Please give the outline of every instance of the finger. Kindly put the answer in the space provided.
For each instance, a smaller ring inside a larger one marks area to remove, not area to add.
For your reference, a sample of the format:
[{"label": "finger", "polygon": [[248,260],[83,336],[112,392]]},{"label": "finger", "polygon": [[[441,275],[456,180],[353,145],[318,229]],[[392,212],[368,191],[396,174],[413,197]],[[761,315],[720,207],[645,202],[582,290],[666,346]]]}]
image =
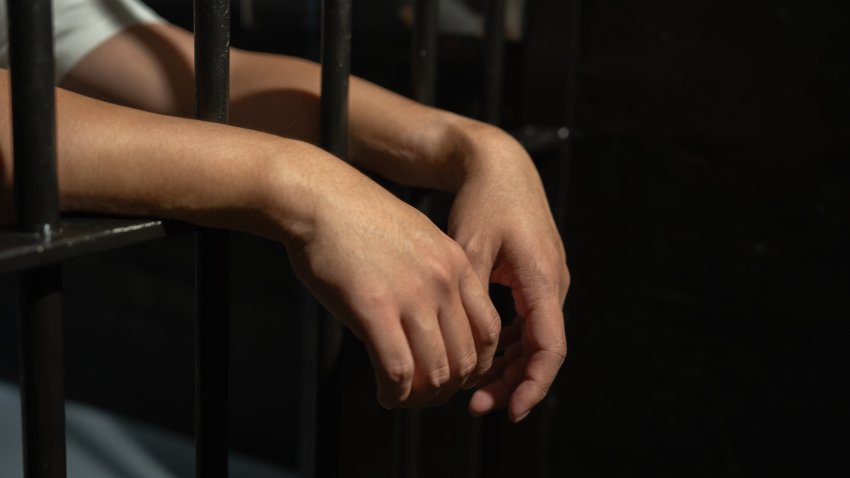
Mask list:
[{"label": "finger", "polygon": [[523,381],[513,393],[510,401],[509,414],[518,421],[524,418],[532,408],[543,400],[564,361],[567,351],[562,309],[557,295],[536,296],[532,294],[526,297],[527,311],[523,341],[523,346],[528,358]]},{"label": "finger", "polygon": [[440,327],[439,319],[435,313],[402,317],[402,326],[407,337],[414,363],[414,369],[411,393],[403,406],[413,408],[418,408],[426,406],[437,397],[441,389],[450,380],[450,367],[447,355],[447,351]]},{"label": "finger", "polygon": [[512,392],[509,401],[509,416],[515,423],[523,420],[535,406],[542,402],[548,392],[553,380],[554,376],[550,379],[543,371],[554,368],[556,372],[562,360],[545,351],[538,351],[527,360],[525,373],[526,377]]},{"label": "finger", "polygon": [[450,369],[450,380],[441,389],[440,393],[431,404],[435,405],[444,403],[450,399],[470,378],[477,365],[477,358],[476,345],[473,339],[469,320],[458,297],[441,311],[439,315],[439,321]]},{"label": "finger", "polygon": [[510,356],[506,355],[498,356],[494,358],[493,365],[489,371],[478,381],[478,386],[483,387],[496,380],[501,378],[507,367],[516,361],[523,358],[522,349],[519,347],[520,353],[511,352]]},{"label": "finger", "polygon": [[[513,342],[505,344],[500,338],[499,350],[494,358],[493,365],[489,371],[479,380],[477,385],[482,387],[500,378],[507,367],[518,359],[522,358],[524,352],[521,340],[521,326],[524,325],[524,321],[517,317],[514,323],[510,326],[517,333],[509,333],[508,336]],[[503,338],[506,335],[502,334]]]},{"label": "finger", "polygon": [[377,395],[379,403],[386,408],[395,408],[400,406],[410,395],[414,373],[414,359],[404,331],[397,320],[385,320],[380,322],[380,327],[372,328],[363,330],[367,350],[372,361],[378,388]]},{"label": "finger", "polygon": [[522,379],[525,366],[525,359],[519,359],[508,365],[500,377],[475,392],[470,400],[469,411],[473,416],[480,416],[507,405],[512,393],[515,389]]},{"label": "finger", "polygon": [[481,377],[490,369],[499,341],[501,322],[497,312],[485,290],[477,280],[471,270],[462,276],[460,284],[461,301],[466,314],[474,343],[477,358],[473,374],[473,380],[477,380]]}]

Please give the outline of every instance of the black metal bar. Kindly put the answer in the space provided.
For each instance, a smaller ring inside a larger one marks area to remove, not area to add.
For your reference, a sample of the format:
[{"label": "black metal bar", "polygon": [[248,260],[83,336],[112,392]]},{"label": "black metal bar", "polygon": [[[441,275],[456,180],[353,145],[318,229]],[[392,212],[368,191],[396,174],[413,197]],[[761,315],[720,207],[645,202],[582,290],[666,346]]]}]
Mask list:
[{"label": "black metal bar", "polygon": [[323,148],[346,161],[348,154],[348,106],[351,42],[351,0],[322,0],[321,53],[322,75],[320,112],[320,143]]},{"label": "black metal bar", "polygon": [[[338,455],[340,450],[338,412],[341,398],[337,383],[330,379],[332,372],[335,368],[344,331],[341,325],[331,317],[310,297],[305,305],[306,350],[309,377],[305,379],[305,418],[303,423],[305,442],[302,452],[302,468],[306,477],[335,477],[340,475]],[[320,145],[326,150],[343,160],[348,160],[348,108],[352,26],[352,0],[321,0],[321,27],[320,58],[322,66],[320,112]]]},{"label": "black metal bar", "polygon": [[228,236],[219,230],[198,232],[197,243],[196,281],[197,293],[196,357],[196,477],[227,477],[228,425],[228,315],[229,303],[228,270]]},{"label": "black metal bar", "polygon": [[[414,18],[412,34],[411,67],[412,97],[423,104],[434,105],[436,100],[438,33],[438,23],[439,7],[438,0],[414,0]],[[402,478],[415,478],[419,476],[421,422],[421,413],[416,410],[403,410],[396,413],[394,461],[393,466],[393,475]],[[411,190],[409,199],[415,203],[419,203],[420,209],[427,214],[431,204],[430,197],[417,197]]]},{"label": "black metal bar", "polygon": [[304,291],[299,312],[301,320],[301,335],[300,339],[302,360],[300,365],[302,394],[300,394],[299,411],[299,466],[301,474],[306,478],[312,478],[317,476],[318,432],[318,405],[320,385],[320,354],[319,327],[318,322],[321,316],[321,305]]},{"label": "black metal bar", "polygon": [[412,38],[412,68],[413,98],[424,104],[434,105],[436,96],[436,87],[438,23],[438,0],[414,0],[414,22]]},{"label": "black metal bar", "polygon": [[65,443],[63,333],[60,266],[55,265],[22,273],[20,277],[20,301],[21,313],[19,317],[22,410],[24,451],[24,476],[28,478],[56,478],[65,477],[66,470]]},{"label": "black metal bar", "polygon": [[566,90],[564,110],[564,123],[568,129],[574,128],[575,124],[576,105],[578,85],[578,64],[581,52],[581,30],[582,0],[569,0],[567,3],[568,15],[565,22],[567,30],[568,40],[568,45],[567,54],[565,58],[567,62],[567,71],[565,88]]},{"label": "black metal bar", "polygon": [[419,475],[420,444],[421,426],[421,413],[417,410],[403,410],[396,413],[395,424],[393,476],[400,478],[417,478]]},{"label": "black metal bar", "polygon": [[[10,0],[8,4],[10,73],[11,77],[15,192],[17,229],[46,245],[58,233],[59,201],[56,161],[56,140],[52,15],[50,0]],[[63,332],[61,310],[61,269],[57,265],[24,272],[20,277],[20,337],[22,418],[24,450],[24,476],[28,478],[57,478],[65,476],[66,470],[64,407],[64,371]]]},{"label": "black metal bar", "polygon": [[195,230],[194,226],[183,223],[174,223],[150,219],[67,217],[61,219],[57,226],[62,234],[46,242],[39,237],[11,232],[0,232],[0,274],[23,271],[57,263],[94,253],[103,252],[127,246],[178,235]]},{"label": "black metal bar", "polygon": [[504,59],[504,39],[506,4],[506,0],[490,0],[487,4],[484,47],[484,77],[483,120],[489,123],[496,124],[500,122],[502,106]]},{"label": "black metal bar", "polygon": [[230,42],[230,0],[194,0],[196,95],[196,116],[203,120],[224,123],[229,121],[229,98],[230,78],[229,72]]},{"label": "black metal bar", "polygon": [[[196,284],[197,290],[196,365],[196,476],[206,478],[226,477],[228,473],[228,372],[229,260],[228,233],[224,231],[206,230],[198,233],[197,240]],[[199,119],[227,124],[229,118],[229,58],[230,36],[230,0],[194,0],[196,95],[196,114]]]},{"label": "black metal bar", "polygon": [[10,74],[12,85],[12,108],[14,156],[14,174],[17,223],[21,232],[36,233],[48,237],[53,234],[52,228],[59,218],[59,203],[56,161],[55,105],[52,18],[51,0],[9,0],[8,7]]},{"label": "black metal bar", "polygon": [[[483,475],[481,473],[482,451],[482,440],[483,420],[492,417],[470,417],[464,408],[461,416],[460,425],[460,435],[463,439],[460,446],[464,446],[466,451],[460,456],[461,465],[460,476],[471,478],[476,478]],[[472,394],[465,395],[467,404]]]},{"label": "black metal bar", "polygon": [[557,181],[554,196],[550,201],[553,205],[553,210],[559,227],[564,228],[569,208],[568,194],[571,190],[572,148],[571,134],[575,127],[575,120],[577,104],[578,76],[578,67],[581,51],[581,28],[582,0],[568,0],[567,5],[568,16],[565,20],[568,36],[568,48],[566,57],[567,65],[566,72],[564,114],[563,118],[564,126],[559,129],[557,134],[561,141],[561,159],[557,173]]},{"label": "black metal bar", "polygon": [[[503,98],[504,52],[504,41],[506,6],[506,0],[490,0],[487,4],[485,23],[483,79],[482,119],[490,124],[499,125],[501,121]],[[491,474],[494,470],[487,469],[482,452],[494,438],[485,436],[486,431],[492,431],[493,416],[474,418],[466,416],[462,420],[462,426],[466,439],[467,450],[463,457],[464,464],[463,475],[472,478],[488,475],[482,473],[482,469]]]}]

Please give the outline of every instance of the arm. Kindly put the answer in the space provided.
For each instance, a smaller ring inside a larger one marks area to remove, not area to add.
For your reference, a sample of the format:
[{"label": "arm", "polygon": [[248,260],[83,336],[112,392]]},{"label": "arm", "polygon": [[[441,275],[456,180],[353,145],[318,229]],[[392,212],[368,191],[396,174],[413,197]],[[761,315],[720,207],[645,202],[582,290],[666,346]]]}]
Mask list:
[{"label": "arm", "polygon": [[[433,108],[429,108],[356,77],[352,77],[350,97],[351,160],[356,164],[405,185],[453,190],[459,188],[464,162],[456,160],[457,144],[489,126]],[[131,28],[105,42],[80,62],[63,81],[61,86],[85,95],[147,111],[186,117],[193,116],[194,95],[193,38],[191,33],[167,24],[143,24]],[[313,143],[318,142],[320,79],[319,64],[297,58],[231,49],[231,124]]]},{"label": "arm", "polygon": [[[238,229],[283,241],[298,276],[336,317],[342,320],[367,344],[379,383],[379,399],[385,406],[427,406],[448,398],[472,376],[490,368],[497,337],[498,318],[463,251],[416,210],[406,205],[351,167],[307,143],[243,129],[149,113],[97,101],[57,89],[57,128],[60,199],[62,209],[160,216],[213,227]],[[9,115],[0,115],[0,170],[11,174]],[[0,108],[9,111],[8,73],[0,69]],[[8,195],[12,184],[6,182],[0,193]]]},{"label": "arm", "polygon": [[[540,178],[530,158],[514,139],[497,128],[473,120],[419,104],[360,79],[351,78],[350,99],[351,162],[403,184],[457,192],[448,232],[464,249],[482,283],[499,282],[512,288],[523,331],[493,382],[477,392],[470,405],[470,412],[479,415],[508,404],[511,419],[518,420],[544,397],[567,353],[562,308],[569,282],[562,242],[550,213]],[[87,94],[165,114],[189,115],[192,95],[192,35],[168,25],[145,25],[125,31],[93,52],[67,77],[65,85]],[[320,70],[317,64],[295,58],[232,50],[231,121],[241,126],[314,142],[317,136]]]}]

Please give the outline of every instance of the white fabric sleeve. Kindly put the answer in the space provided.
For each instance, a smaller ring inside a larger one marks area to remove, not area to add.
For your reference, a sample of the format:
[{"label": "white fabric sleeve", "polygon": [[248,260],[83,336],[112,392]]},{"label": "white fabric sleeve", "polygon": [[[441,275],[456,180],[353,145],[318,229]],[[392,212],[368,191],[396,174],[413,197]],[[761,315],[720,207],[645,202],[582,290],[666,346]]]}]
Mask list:
[{"label": "white fabric sleeve", "polygon": [[[160,23],[165,21],[139,0],[53,0],[55,72],[57,84],[70,70],[90,52],[109,38],[129,27],[141,23]],[[0,67],[8,68],[8,36],[6,0],[0,0]]]}]

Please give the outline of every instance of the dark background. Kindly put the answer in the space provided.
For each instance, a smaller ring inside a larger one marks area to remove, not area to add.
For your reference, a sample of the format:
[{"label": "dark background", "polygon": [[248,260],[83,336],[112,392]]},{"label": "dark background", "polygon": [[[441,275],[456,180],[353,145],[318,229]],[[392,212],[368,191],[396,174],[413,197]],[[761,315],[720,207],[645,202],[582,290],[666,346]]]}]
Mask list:
[{"label": "dark background", "polygon": [[[570,354],[549,400],[524,423],[514,427],[501,415],[485,422],[480,466],[487,476],[654,477],[845,476],[850,470],[850,389],[847,385],[850,251],[850,6],[838,0],[639,2],[604,0],[530,0],[525,42],[508,45],[505,127],[511,131],[570,126],[570,151],[541,149],[535,156],[547,181],[563,229],[573,281],[566,309]],[[70,263],[66,267],[68,395],[188,434],[192,429],[192,239],[186,236]],[[278,244],[234,235],[234,311],[231,372],[232,442],[237,448],[292,465],[297,461],[301,296]],[[344,476],[389,476],[394,417],[376,407],[368,363],[357,346],[347,348],[338,378],[344,405],[341,424]],[[385,1],[355,1],[354,73],[407,93],[408,34]],[[315,57],[315,9],[268,3],[264,21],[240,32],[235,8],[235,44]],[[453,405],[424,413],[422,476],[459,476],[471,457],[461,399]],[[480,111],[479,43],[471,38],[442,39],[439,104],[473,116]],[[16,376],[13,278],[0,277],[0,368],[6,378]],[[188,2],[151,1],[176,22],[192,23]],[[282,30],[269,19],[287,22]]]}]

